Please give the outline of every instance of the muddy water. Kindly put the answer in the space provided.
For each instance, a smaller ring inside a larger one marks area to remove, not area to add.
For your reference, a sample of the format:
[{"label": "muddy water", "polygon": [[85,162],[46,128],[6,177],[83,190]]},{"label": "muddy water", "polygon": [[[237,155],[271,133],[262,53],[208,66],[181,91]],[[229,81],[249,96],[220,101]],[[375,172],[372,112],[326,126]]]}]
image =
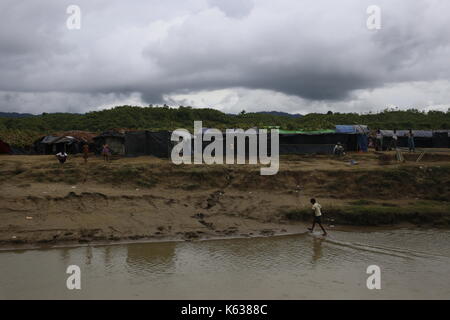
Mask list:
[{"label": "muddy water", "polygon": [[[335,232],[327,239],[308,234],[279,237],[251,239],[236,239],[193,242],[134,244],[0,252],[0,299],[16,298],[47,299],[51,298],[70,299],[90,298],[185,299],[392,299],[450,299],[450,231],[401,229],[365,232]],[[66,267],[74,264],[81,268],[81,290],[69,291],[66,287]],[[378,265],[381,269],[381,290],[368,290],[366,286],[366,268],[370,265]]]}]

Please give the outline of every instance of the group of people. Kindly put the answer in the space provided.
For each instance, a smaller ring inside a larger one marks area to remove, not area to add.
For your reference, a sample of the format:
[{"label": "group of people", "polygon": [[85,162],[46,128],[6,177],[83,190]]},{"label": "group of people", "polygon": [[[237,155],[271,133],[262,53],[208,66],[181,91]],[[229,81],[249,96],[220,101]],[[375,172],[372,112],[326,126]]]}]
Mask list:
[{"label": "group of people", "polygon": [[[110,161],[111,151],[110,146],[109,148],[108,144],[104,144],[102,147],[102,151],[101,153],[105,162],[109,162]],[[66,162],[68,158],[68,154],[64,151],[61,151],[56,154],[56,157],[61,165],[62,165]],[[87,164],[89,156],[89,146],[88,144],[84,144],[82,148],[84,163]]]},{"label": "group of people", "polygon": [[[375,147],[376,151],[383,151],[383,135],[380,129],[379,128],[376,132],[375,137]],[[414,134],[411,128],[405,135],[408,139],[408,144],[409,152],[415,152],[415,149]],[[399,137],[397,133],[397,130],[393,130],[392,140],[391,141],[389,147],[388,145],[388,150],[396,150],[398,145],[398,139]]]},{"label": "group of people", "polygon": [[[377,129],[373,138],[372,142],[374,147],[376,151],[383,151],[384,145],[384,138],[383,134],[380,129]],[[386,150],[397,150],[398,146],[399,134],[398,136],[397,130],[393,130],[392,138]],[[414,139],[415,137],[411,128],[405,135],[408,139],[408,144],[409,152],[415,152],[415,143]],[[345,150],[343,145],[339,141],[334,147],[333,154],[337,156],[341,156],[345,155]]]}]

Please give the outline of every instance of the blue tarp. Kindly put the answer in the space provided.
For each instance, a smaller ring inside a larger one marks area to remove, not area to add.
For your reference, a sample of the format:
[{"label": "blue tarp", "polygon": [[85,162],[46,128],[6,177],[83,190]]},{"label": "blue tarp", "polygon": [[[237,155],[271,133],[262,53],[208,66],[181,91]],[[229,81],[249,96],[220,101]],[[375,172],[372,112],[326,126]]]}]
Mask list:
[{"label": "blue tarp", "polygon": [[365,125],[337,125],[335,126],[336,130],[336,133],[351,134],[368,134],[369,132],[369,130],[367,126]]},{"label": "blue tarp", "polygon": [[357,142],[359,151],[366,152],[368,152],[368,137],[367,135],[359,134],[357,137]]},{"label": "blue tarp", "polygon": [[336,133],[353,134],[357,133],[356,130],[355,126],[351,125],[337,125],[335,126],[336,130]]}]

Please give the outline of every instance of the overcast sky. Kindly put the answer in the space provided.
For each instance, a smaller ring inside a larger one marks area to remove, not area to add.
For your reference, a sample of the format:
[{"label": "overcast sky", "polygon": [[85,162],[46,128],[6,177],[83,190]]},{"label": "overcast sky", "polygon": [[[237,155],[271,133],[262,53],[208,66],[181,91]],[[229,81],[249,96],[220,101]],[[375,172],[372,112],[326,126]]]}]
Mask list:
[{"label": "overcast sky", "polygon": [[[38,0],[0,0],[0,111],[40,113],[45,112],[85,112],[123,104],[142,105],[167,103],[172,106],[212,107],[227,112],[275,110],[296,113],[337,111],[342,112],[369,112],[391,107],[447,110],[450,106],[450,1],[446,0],[160,0]],[[369,16],[366,11],[369,5],[378,5],[381,10],[381,30],[368,30],[366,23]],[[81,9],[81,30],[67,29],[67,6],[74,4]]]}]

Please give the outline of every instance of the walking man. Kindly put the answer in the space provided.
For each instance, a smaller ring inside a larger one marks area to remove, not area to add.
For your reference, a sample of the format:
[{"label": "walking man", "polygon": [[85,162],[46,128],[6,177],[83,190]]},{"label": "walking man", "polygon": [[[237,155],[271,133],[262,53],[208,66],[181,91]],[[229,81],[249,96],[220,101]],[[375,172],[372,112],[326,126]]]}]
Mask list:
[{"label": "walking man", "polygon": [[313,232],[316,223],[319,224],[319,225],[323,232],[324,237],[325,236],[328,234],[322,225],[322,219],[321,206],[313,197],[310,201],[312,205],[312,209],[314,212],[314,218],[312,227],[307,229]]}]

